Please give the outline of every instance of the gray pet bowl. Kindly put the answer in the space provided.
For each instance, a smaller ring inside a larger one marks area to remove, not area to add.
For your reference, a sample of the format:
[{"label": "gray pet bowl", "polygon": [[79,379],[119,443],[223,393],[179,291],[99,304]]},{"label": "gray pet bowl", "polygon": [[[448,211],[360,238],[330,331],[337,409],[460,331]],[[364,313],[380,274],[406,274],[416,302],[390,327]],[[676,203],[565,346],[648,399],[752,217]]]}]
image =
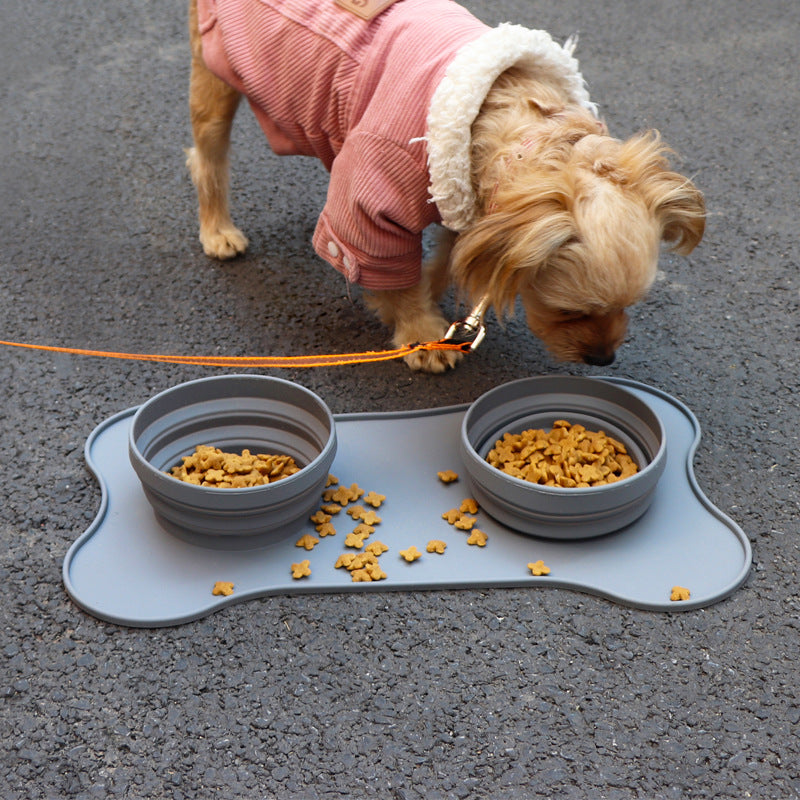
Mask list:
[{"label": "gray pet bowl", "polygon": [[[215,376],[180,384],[153,397],[136,411],[129,434],[129,458],[147,497],[163,527],[183,539],[208,547],[239,549],[263,546],[299,530],[319,501],[337,449],[335,424],[330,410],[316,394],[296,384],[277,378],[252,375]],[[255,453],[285,454],[293,457],[301,469],[293,475],[271,484],[244,488],[218,488],[189,484],[172,477],[167,472],[202,443],[230,452],[240,452],[246,448]]]},{"label": "gray pet bowl", "polygon": [[[646,403],[619,386],[589,378],[566,376],[546,376],[523,379],[502,385],[484,394],[469,407],[462,424],[460,449],[475,499],[488,514],[516,531],[546,538],[561,539],[581,539],[603,535],[620,529],[638,519],[647,509],[666,463],[666,440],[661,420]],[[509,475],[490,465],[485,458],[505,432],[516,434],[531,428],[549,429],[557,418],[597,431],[601,430],[624,443],[640,469],[635,475],[613,484],[584,488],[568,488],[541,486]]]}]

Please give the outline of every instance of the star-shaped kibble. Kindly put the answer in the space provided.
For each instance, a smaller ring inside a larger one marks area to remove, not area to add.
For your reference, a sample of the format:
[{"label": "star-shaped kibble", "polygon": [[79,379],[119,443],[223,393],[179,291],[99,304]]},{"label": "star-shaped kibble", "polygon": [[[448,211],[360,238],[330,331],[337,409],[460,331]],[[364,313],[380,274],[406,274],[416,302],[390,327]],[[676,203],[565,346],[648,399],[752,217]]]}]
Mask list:
[{"label": "star-shaped kibble", "polygon": [[293,579],[300,579],[311,575],[310,560],[306,559],[298,563],[291,564],[292,576]]},{"label": "star-shaped kibble", "polygon": [[677,585],[672,588],[670,598],[671,601],[685,601],[690,599],[691,594],[689,589],[684,587],[678,586]]},{"label": "star-shaped kibble", "polygon": [[343,568],[349,569],[356,555],[355,553],[342,553],[338,558],[335,564],[335,568]]},{"label": "star-shaped kibble", "polygon": [[422,554],[421,554],[414,545],[408,548],[409,549],[398,551],[400,552],[400,556],[410,563],[420,558]]},{"label": "star-shaped kibble", "polygon": [[334,526],[329,521],[324,523],[316,526],[316,529],[320,536],[320,537],[324,537],[336,534],[336,530]]},{"label": "star-shaped kibble", "polygon": [[364,540],[365,536],[356,534],[354,531],[346,535],[345,542],[345,546],[354,548],[359,550],[364,544]]},{"label": "star-shaped kibble", "polygon": [[354,534],[363,538],[368,538],[375,530],[374,526],[361,522],[353,530]]},{"label": "star-shaped kibble", "polygon": [[311,550],[319,543],[319,539],[309,534],[305,534],[296,542],[296,546],[305,548],[307,550]]},{"label": "star-shaped kibble", "polygon": [[379,581],[387,578],[387,574],[382,570],[379,564],[375,563],[364,568],[370,576],[373,581]]},{"label": "star-shaped kibble", "polygon": [[449,524],[453,524],[462,517],[462,512],[455,508],[454,508],[447,511],[442,514],[442,518],[446,520]]},{"label": "star-shaped kibble", "polygon": [[465,498],[462,502],[459,510],[463,513],[474,514],[478,513],[478,505],[476,501],[472,498]]},{"label": "star-shaped kibble", "polygon": [[542,576],[550,574],[550,568],[546,566],[542,560],[537,560],[539,561],[529,563],[527,565],[530,570],[532,575],[537,576]]},{"label": "star-shaped kibble", "polygon": [[375,511],[370,509],[370,510],[365,511],[360,515],[360,519],[368,526],[373,526],[378,524],[382,521],[380,516],[377,515]]},{"label": "star-shaped kibble", "polygon": [[371,490],[363,499],[365,503],[376,508],[380,507],[381,504],[385,501],[386,497]]},{"label": "star-shaped kibble", "polygon": [[364,495],[364,490],[356,483],[352,483],[349,490],[351,501],[357,500]]},{"label": "star-shaped kibble", "polygon": [[334,502],[343,506],[348,504],[351,500],[350,490],[347,487],[339,486],[334,489],[329,489],[322,495],[326,502]]},{"label": "star-shaped kibble", "polygon": [[488,538],[487,534],[478,529],[474,528],[471,532],[467,542],[468,545],[476,545],[483,548],[486,545]]}]

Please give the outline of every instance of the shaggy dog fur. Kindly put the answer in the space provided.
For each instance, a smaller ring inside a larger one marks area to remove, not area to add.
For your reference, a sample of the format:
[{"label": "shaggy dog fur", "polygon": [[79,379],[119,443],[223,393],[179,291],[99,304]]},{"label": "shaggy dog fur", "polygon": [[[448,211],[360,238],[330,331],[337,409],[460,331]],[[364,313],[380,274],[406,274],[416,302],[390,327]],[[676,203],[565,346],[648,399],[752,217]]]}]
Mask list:
[{"label": "shaggy dog fur", "polygon": [[[472,302],[485,297],[501,317],[513,312],[517,297],[521,298],[530,330],[541,339],[556,358],[601,366],[610,364],[627,331],[626,308],[644,298],[655,277],[661,242],[680,254],[689,254],[702,238],[705,221],[704,201],[692,182],[670,168],[669,151],[654,130],[623,141],[611,137],[592,112],[544,75],[512,66],[495,80],[471,128],[471,176],[478,212],[474,221],[458,233],[443,231],[436,253],[423,268],[422,282],[408,289],[367,293],[367,302],[392,331],[394,346],[440,339],[449,326],[436,302],[451,281],[462,298]],[[190,104],[194,141],[187,162],[198,193],[200,237],[206,254],[224,260],[245,251],[247,240],[231,221],[228,209],[228,154],[231,125],[241,95],[210,73],[203,63],[194,0],[189,10],[192,53]],[[417,352],[406,358],[411,368],[440,373],[458,361],[458,352]]]}]

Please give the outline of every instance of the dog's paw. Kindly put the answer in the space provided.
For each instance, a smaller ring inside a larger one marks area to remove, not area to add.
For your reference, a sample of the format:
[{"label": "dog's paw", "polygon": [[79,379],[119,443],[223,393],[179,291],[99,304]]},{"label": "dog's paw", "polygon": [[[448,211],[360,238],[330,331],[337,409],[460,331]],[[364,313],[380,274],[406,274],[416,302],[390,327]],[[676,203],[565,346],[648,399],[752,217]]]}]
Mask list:
[{"label": "dog's paw", "polygon": [[208,256],[222,260],[230,259],[245,252],[248,242],[246,236],[237,228],[232,225],[222,226],[200,231],[200,239],[204,252]]},{"label": "dog's paw", "polygon": [[419,351],[404,357],[405,363],[414,371],[422,371],[436,374],[442,373],[451,368],[455,368],[463,356],[460,352],[454,351]]},{"label": "dog's paw", "polygon": [[[443,338],[448,328],[448,324],[442,315],[432,313],[428,316],[424,315],[413,324],[408,324],[397,329],[394,338],[395,346],[399,347],[405,344],[437,341]],[[455,367],[463,357],[461,352],[448,350],[422,350],[410,354],[404,357],[405,363],[414,371],[420,371],[432,373],[442,373],[451,368]]]}]

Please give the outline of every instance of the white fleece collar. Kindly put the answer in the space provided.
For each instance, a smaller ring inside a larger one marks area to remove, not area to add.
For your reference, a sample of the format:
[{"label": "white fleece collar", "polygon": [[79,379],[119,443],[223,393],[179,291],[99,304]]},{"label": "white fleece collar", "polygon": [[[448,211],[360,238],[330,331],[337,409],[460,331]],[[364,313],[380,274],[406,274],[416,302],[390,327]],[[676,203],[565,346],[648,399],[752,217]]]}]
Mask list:
[{"label": "white fleece collar", "polygon": [[427,119],[427,143],[431,201],[436,203],[444,226],[456,231],[462,230],[473,221],[476,211],[476,198],[471,184],[470,167],[471,127],[493,83],[500,74],[514,65],[534,65],[546,73],[549,79],[558,81],[573,99],[596,114],[596,106],[591,102],[576,59],[571,56],[577,40],[571,37],[562,48],[544,31],[527,29],[518,25],[502,24],[459,49],[433,96]]}]

